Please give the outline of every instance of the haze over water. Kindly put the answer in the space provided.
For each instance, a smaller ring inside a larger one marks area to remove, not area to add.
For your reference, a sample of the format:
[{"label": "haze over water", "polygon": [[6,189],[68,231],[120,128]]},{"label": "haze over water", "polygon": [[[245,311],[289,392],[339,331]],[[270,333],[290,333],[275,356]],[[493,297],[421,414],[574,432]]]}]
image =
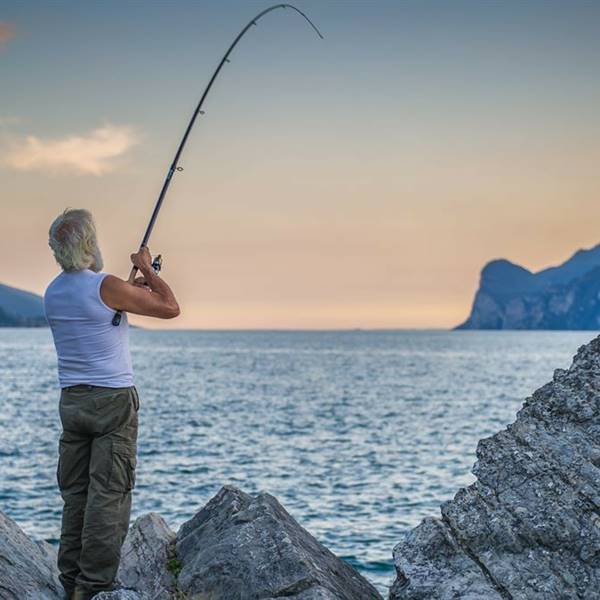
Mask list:
[{"label": "haze over water", "polygon": [[[233,484],[252,494],[260,489],[274,494],[303,526],[333,551],[358,568],[385,593],[393,577],[392,548],[406,531],[426,516],[439,515],[438,505],[474,479],[470,472],[478,439],[491,435],[512,421],[525,396],[550,379],[555,368],[567,368],[578,346],[592,339],[593,332],[487,332],[387,331],[291,332],[279,331],[229,332],[132,330],[132,348],[137,384],[141,397],[138,482],[134,494],[132,519],[148,511],[159,511],[174,530],[197,511],[224,484]],[[49,330],[0,329],[0,506],[30,534],[55,543],[59,535],[61,503],[55,480],[59,423],[54,351]]]}]

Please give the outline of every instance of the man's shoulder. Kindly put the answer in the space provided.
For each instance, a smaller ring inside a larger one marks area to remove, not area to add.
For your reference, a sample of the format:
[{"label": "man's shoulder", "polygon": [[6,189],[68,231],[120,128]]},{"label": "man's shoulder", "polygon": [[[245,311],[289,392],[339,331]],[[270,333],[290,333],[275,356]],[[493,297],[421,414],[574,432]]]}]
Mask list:
[{"label": "man's shoulder", "polygon": [[126,282],[122,279],[112,274],[108,273],[102,273],[103,278],[101,285],[102,289],[117,289],[122,286]]},{"label": "man's shoulder", "polygon": [[56,287],[62,279],[64,272],[62,271],[54,277],[47,286],[44,292],[43,297],[45,298],[52,290],[52,289]]},{"label": "man's shoulder", "polygon": [[126,281],[114,275],[107,273],[103,273],[103,277],[98,289],[100,298],[105,305],[112,309],[116,306],[120,297],[122,296],[123,290],[128,285]]}]

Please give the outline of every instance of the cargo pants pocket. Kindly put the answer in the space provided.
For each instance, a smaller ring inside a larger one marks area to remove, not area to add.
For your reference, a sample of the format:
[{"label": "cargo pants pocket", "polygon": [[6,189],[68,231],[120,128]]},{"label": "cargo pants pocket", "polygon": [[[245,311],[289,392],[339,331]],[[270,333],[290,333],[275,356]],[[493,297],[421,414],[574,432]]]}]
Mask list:
[{"label": "cargo pants pocket", "polygon": [[135,471],[137,463],[136,450],[136,445],[118,440],[113,440],[111,444],[111,465],[110,474],[107,487],[111,490],[123,493],[131,491],[135,486]]},{"label": "cargo pants pocket", "polygon": [[60,491],[65,493],[74,494],[86,491],[89,482],[88,473],[89,447],[86,440],[70,439],[63,433],[59,442],[59,451],[56,472],[56,480]]},{"label": "cargo pants pocket", "polygon": [[138,412],[140,407],[139,395],[135,386],[132,386],[131,391],[132,391],[133,401],[134,407],[136,412]]}]

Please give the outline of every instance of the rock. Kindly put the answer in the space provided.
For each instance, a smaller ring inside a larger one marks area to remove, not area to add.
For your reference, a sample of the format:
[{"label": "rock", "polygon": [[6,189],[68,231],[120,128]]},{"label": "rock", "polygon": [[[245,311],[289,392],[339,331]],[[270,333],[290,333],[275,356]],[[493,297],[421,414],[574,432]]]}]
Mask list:
[{"label": "rock", "polygon": [[[124,543],[116,583],[118,589],[95,596],[98,600],[270,600],[285,597],[297,600],[382,600],[376,590],[352,568],[325,548],[295,521],[275,498],[263,492],[254,497],[227,485],[175,535],[158,514],[151,513],[138,518],[131,527]],[[44,542],[35,542],[26,536],[12,520],[0,513],[0,600],[63,600],[64,594],[56,566],[56,549]]]},{"label": "rock", "polygon": [[152,596],[142,595],[135,591],[129,590],[120,589],[115,591],[107,592],[102,592],[94,596],[94,600],[152,600]]},{"label": "rock", "polygon": [[393,549],[397,578],[390,592],[390,600],[426,599],[445,600],[450,598],[492,600],[498,599],[533,600],[585,598],[589,600],[600,599],[600,337],[579,349],[569,370],[557,370],[552,380],[526,400],[515,422],[502,431],[478,443],[477,460],[473,470],[478,480],[441,507],[441,519],[426,519]]},{"label": "rock", "polygon": [[34,542],[45,557],[46,557],[46,561],[54,567],[57,563],[58,553],[58,548],[42,540],[34,540]]},{"label": "rock", "polygon": [[56,555],[54,551],[48,544],[34,542],[19,528],[17,524],[0,511],[0,600],[63,600],[64,592],[58,578],[58,573],[56,565]]},{"label": "rock", "polygon": [[455,599],[466,600],[502,600],[503,598],[490,583],[477,564],[470,559],[438,520],[427,517],[422,524],[410,533],[405,540],[394,549],[394,558],[398,575],[390,591],[390,598],[432,599],[447,600]]},{"label": "rock", "polygon": [[117,576],[117,582],[121,587],[134,590],[155,600],[171,600],[175,584],[174,577],[167,567],[170,556],[170,549],[175,539],[175,533],[169,529],[162,517],[155,513],[149,513],[137,519],[130,528],[122,548],[121,559]]},{"label": "rock", "polygon": [[176,549],[181,568],[178,578],[178,589],[192,597],[214,600],[240,600],[286,598],[298,600],[368,600],[381,598],[376,589],[346,563],[330,552],[296,522],[274,497],[266,493],[260,493],[253,497],[232,486],[224,486],[191,520],[183,524],[177,534]]}]

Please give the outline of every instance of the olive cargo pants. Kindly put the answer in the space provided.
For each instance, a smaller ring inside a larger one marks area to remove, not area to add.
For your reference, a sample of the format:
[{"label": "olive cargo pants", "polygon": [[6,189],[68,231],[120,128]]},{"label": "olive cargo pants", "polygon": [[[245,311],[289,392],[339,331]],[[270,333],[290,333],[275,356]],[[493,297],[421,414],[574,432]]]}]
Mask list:
[{"label": "olive cargo pants", "polygon": [[131,492],[135,483],[139,398],[135,387],[111,388],[86,385],[79,385],[62,389],[59,408],[63,431],[60,437],[57,481],[64,502],[58,561],[61,582],[69,594],[75,586],[91,592],[111,589],[118,567],[122,545],[129,526],[131,502]]}]

